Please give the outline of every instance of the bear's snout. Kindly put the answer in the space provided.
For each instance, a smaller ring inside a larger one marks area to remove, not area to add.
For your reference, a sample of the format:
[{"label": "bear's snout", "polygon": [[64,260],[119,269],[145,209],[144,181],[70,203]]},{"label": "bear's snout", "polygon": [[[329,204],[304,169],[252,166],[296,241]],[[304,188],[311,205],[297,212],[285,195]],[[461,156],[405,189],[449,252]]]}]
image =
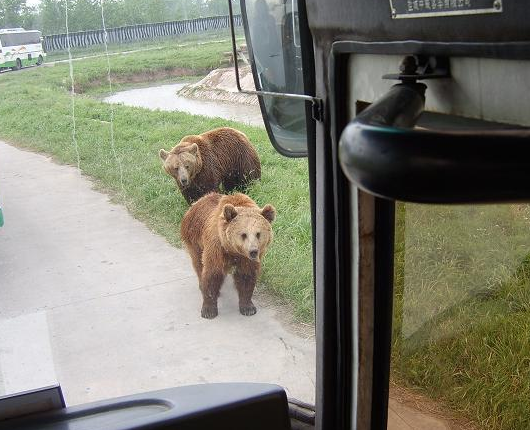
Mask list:
[{"label": "bear's snout", "polygon": [[258,250],[251,250],[249,253],[250,258],[255,260],[256,258],[257,260],[258,254]]},{"label": "bear's snout", "polygon": [[178,174],[178,180],[179,182],[182,187],[187,187],[189,184],[190,186],[190,179],[188,173],[185,169],[179,169]]}]

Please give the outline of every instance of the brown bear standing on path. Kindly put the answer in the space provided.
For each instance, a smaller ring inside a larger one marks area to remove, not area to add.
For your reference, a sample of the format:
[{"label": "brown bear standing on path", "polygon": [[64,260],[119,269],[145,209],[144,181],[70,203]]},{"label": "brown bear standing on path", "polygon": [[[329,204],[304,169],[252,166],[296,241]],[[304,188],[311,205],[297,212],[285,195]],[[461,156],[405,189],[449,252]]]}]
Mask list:
[{"label": "brown bear standing on path", "polygon": [[235,284],[239,297],[239,308],[241,314],[249,316],[256,314],[256,309],[251,299],[261,267],[261,261],[272,239],[272,231],[271,224],[275,217],[275,208],[269,204],[260,209],[252,199],[243,194],[225,195],[210,193],[193,204],[183,217],[181,225],[181,236],[192,259],[193,265],[199,279],[199,286],[203,296],[201,316],[210,319],[218,315],[217,301],[221,286],[227,274],[232,270]]},{"label": "brown bear standing on path", "polygon": [[186,201],[190,204],[209,192],[218,192],[221,184],[226,192],[230,192],[237,187],[247,185],[250,181],[260,179],[261,175],[260,161],[257,153],[245,134],[234,129],[225,127],[212,130],[199,135],[191,135],[183,137],[179,143],[170,152],[160,149],[159,154],[164,163],[164,170],[175,179]]}]

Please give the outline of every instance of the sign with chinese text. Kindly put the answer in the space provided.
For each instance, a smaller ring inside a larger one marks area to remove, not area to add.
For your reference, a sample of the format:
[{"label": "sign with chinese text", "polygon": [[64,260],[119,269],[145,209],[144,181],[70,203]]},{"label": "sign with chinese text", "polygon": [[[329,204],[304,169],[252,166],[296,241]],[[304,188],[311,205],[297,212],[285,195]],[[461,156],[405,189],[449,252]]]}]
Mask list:
[{"label": "sign with chinese text", "polygon": [[416,18],[459,15],[494,13],[498,13],[502,12],[502,0],[390,0],[392,18],[396,19],[403,18]]}]

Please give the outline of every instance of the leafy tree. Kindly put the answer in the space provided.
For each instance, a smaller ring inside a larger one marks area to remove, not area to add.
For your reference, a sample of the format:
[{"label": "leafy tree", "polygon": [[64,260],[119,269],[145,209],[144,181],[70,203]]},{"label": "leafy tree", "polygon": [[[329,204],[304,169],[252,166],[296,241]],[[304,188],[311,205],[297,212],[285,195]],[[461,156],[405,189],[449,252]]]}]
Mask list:
[{"label": "leafy tree", "polygon": [[68,0],[69,14],[69,30],[70,32],[98,29],[102,27],[101,18],[101,8],[99,0]]},{"label": "leafy tree", "polygon": [[124,24],[128,25],[145,23],[160,22],[167,20],[166,5],[163,0],[152,0],[148,1],[142,0],[121,0],[121,5],[126,19]]},{"label": "leafy tree", "polygon": [[6,28],[21,27],[23,24],[23,13],[26,8],[26,0],[0,0],[0,28]]},{"label": "leafy tree", "polygon": [[40,7],[40,11],[41,31],[46,35],[63,33],[66,31],[65,18],[65,8],[66,2],[63,0],[41,0]]},{"label": "leafy tree", "polygon": [[37,7],[25,7],[22,14],[22,27],[26,29],[41,29],[40,20],[40,16]]},{"label": "leafy tree", "polygon": [[[102,28],[101,8],[103,6],[106,28],[146,23],[191,19],[208,16],[225,15],[229,12],[226,0],[42,0],[37,11],[26,7],[26,0],[0,0],[0,26],[4,27],[6,19],[14,23],[8,26],[19,26],[23,24],[30,28],[37,26],[42,30],[43,34],[51,34],[64,33],[66,29],[65,18],[66,6],[68,6],[68,24],[70,32],[100,29]],[[232,0],[234,7],[234,12],[239,13],[239,0]]]}]

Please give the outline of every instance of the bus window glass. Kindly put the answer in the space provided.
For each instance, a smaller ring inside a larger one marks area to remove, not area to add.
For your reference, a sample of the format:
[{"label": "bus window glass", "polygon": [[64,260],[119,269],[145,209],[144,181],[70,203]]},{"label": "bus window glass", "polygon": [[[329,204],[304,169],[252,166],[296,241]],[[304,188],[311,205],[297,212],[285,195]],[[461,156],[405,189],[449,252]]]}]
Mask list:
[{"label": "bus window glass", "polygon": [[[42,13],[34,25],[44,34],[42,44],[23,45],[41,34],[17,29],[1,29],[0,78],[0,205],[6,223],[0,228],[0,397],[60,383],[68,406],[178,386],[222,382],[267,382],[285,387],[288,396],[313,405],[315,398],[315,342],[314,338],[311,219],[307,160],[284,158],[271,147],[256,96],[238,93],[233,70],[227,2],[158,1],[74,2],[42,1]],[[245,44],[239,11],[236,7],[236,41]],[[184,217],[211,190],[203,212]],[[302,85],[297,76],[287,77],[282,85]],[[67,31],[64,6],[69,5]],[[219,230],[220,222],[232,233]],[[293,33],[292,21],[284,30]],[[37,67],[45,59],[50,67]],[[248,80],[252,83],[250,68],[246,68]]]},{"label": "bus window glass", "polygon": [[530,317],[530,245],[528,239],[530,223],[530,206],[524,204],[460,206],[406,204],[398,203],[396,214],[394,309],[389,417],[389,429],[398,428],[396,424],[407,418],[410,426],[419,428],[444,428],[451,421],[455,428],[475,428],[470,421],[483,423],[486,428],[513,429],[528,429],[530,424],[527,414],[520,413],[529,410],[530,375],[528,363],[530,348],[528,333]]}]

